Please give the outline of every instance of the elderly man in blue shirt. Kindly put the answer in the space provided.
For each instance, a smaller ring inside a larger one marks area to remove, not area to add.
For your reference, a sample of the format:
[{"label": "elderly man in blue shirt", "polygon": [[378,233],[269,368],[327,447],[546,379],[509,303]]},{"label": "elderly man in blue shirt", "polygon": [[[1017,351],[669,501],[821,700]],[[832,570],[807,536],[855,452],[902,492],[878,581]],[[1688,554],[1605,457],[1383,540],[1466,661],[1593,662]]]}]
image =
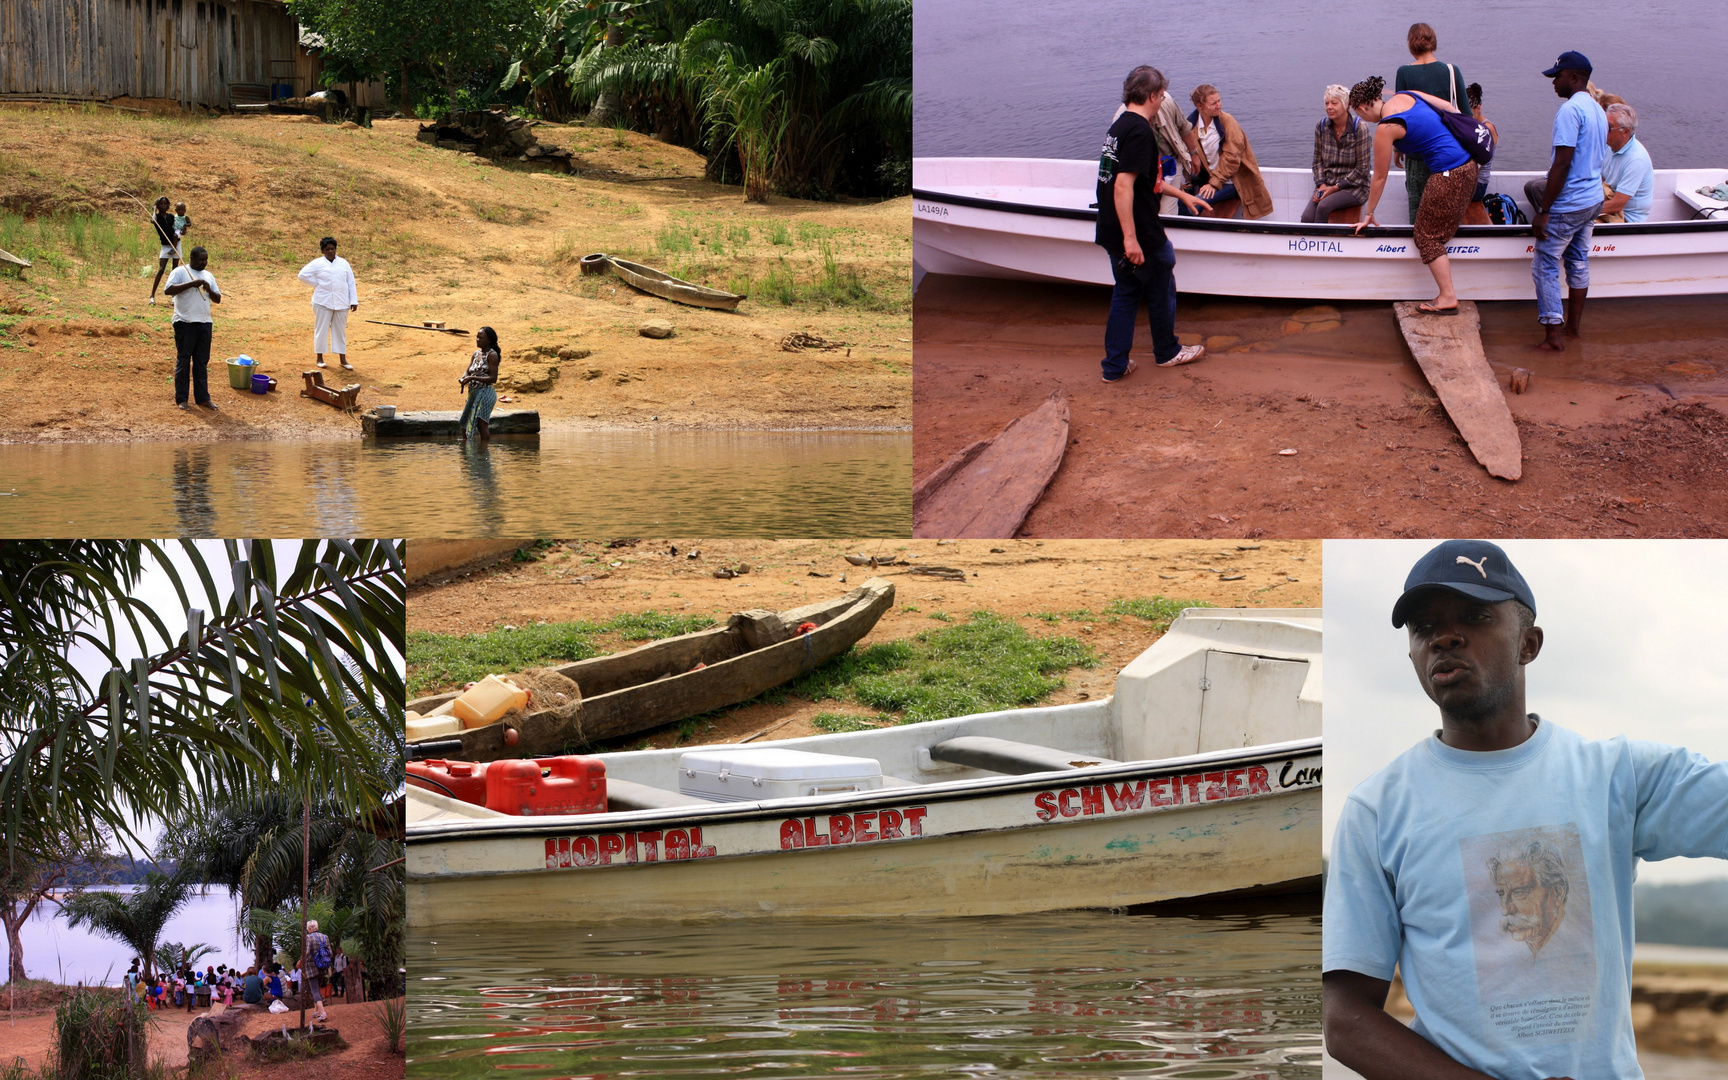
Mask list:
[{"label": "elderly man in blue shirt", "polygon": [[[1564,100],[1554,120],[1551,166],[1547,176],[1527,183],[1525,192],[1536,212],[1531,221],[1536,240],[1532,266],[1540,323],[1545,327],[1545,338],[1535,348],[1557,352],[1565,350],[1564,336],[1580,336],[1582,310],[1588,287],[1588,261],[1594,224],[1603,202],[1602,167],[1608,155],[1606,115],[1587,90],[1593,66],[1582,53],[1567,50],[1543,75],[1552,79],[1555,92]],[[1563,309],[1559,278],[1563,258],[1569,294]]]},{"label": "elderly man in blue shirt", "polygon": [[1600,219],[1635,223],[1647,221],[1651,206],[1654,187],[1653,165],[1646,149],[1636,138],[1637,114],[1632,106],[1617,102],[1606,109],[1608,127],[1606,142],[1612,152],[1603,167],[1602,176],[1606,197]]}]

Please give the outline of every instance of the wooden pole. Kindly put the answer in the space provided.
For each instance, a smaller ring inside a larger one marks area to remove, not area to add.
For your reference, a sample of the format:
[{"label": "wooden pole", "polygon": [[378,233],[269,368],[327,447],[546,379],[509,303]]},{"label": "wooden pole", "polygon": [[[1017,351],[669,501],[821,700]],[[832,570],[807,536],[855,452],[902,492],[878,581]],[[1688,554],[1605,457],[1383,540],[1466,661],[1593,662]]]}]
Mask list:
[{"label": "wooden pole", "polygon": [[303,798],[303,833],[302,914],[302,939],[297,960],[302,976],[299,998],[300,1010],[300,1029],[306,1029],[306,1004],[310,989],[306,962],[308,953],[307,942],[308,931],[306,925],[309,914],[309,834],[310,800],[308,792]]}]

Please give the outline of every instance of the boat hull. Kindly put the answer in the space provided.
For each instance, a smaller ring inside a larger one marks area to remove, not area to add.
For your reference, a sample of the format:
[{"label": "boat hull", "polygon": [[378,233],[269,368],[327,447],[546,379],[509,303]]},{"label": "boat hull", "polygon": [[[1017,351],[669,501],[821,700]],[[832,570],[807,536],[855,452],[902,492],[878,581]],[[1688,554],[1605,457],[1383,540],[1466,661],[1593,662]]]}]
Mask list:
[{"label": "boat hull", "polygon": [[[919,159],[914,166],[914,261],[928,273],[1108,285],[1113,279],[1107,255],[1094,243],[1096,162],[1035,159]],[[1300,225],[1298,208],[1312,179],[1307,169],[1264,169],[1276,208],[1271,218],[1255,221],[1165,217],[1163,221],[1177,254],[1176,281],[1181,292],[1275,298],[1398,300],[1432,298],[1434,280],[1415,254],[1408,224],[1388,224],[1355,234],[1351,225]],[[1617,297],[1728,293],[1728,220],[1677,221],[1596,227],[1590,266],[1592,296]],[[1448,247],[1458,294],[1467,300],[1534,300],[1531,266],[1534,238],[1529,226],[1464,226]],[[1664,170],[1657,177],[1667,194],[1658,211],[1681,219],[1692,211],[1673,194],[1703,182],[1709,170]],[[1401,172],[1391,175],[1377,217],[1385,223],[1405,219]],[[1490,187],[1522,199],[1522,184],[1536,173],[1496,173]]]},{"label": "boat hull", "polygon": [[649,267],[624,260],[609,258],[608,263],[614,274],[636,288],[654,295],[683,304],[719,310],[733,311],[747,297],[698,285],[678,279]]},{"label": "boat hull", "polygon": [[1321,791],[1319,740],[1277,746],[984,781],[890,789],[840,801],[831,798],[634,812],[590,818],[459,822],[411,829],[408,847],[409,922],[416,927],[506,919],[590,921],[732,917],[965,916],[1136,905],[1225,892],[1275,890],[1318,877]]}]

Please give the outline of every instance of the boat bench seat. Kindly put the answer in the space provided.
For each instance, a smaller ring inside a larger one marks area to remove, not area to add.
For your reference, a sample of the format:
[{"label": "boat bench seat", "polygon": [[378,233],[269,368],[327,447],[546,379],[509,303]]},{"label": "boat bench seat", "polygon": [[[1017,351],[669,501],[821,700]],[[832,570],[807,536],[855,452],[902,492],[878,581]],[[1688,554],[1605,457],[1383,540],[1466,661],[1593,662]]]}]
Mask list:
[{"label": "boat bench seat", "polygon": [[713,805],[708,801],[693,795],[616,778],[607,778],[607,811],[613,812],[648,809],[658,809],[697,805]]},{"label": "boat bench seat", "polygon": [[930,758],[943,762],[1007,774],[1022,774],[1065,770],[1115,762],[1109,759],[1078,754],[1045,746],[981,736],[963,736],[947,740],[929,748]]}]

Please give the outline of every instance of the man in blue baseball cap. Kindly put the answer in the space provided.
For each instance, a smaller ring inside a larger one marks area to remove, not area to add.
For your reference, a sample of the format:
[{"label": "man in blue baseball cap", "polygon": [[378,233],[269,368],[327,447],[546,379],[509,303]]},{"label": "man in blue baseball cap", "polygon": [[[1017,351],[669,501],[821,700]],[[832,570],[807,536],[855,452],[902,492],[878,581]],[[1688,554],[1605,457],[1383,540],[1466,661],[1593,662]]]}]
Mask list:
[{"label": "man in blue baseball cap", "polygon": [[[1537,296],[1539,321],[1545,328],[1545,338],[1536,348],[1551,351],[1565,351],[1564,335],[1580,337],[1582,310],[1588,287],[1588,260],[1594,224],[1604,198],[1600,174],[1608,158],[1606,114],[1587,90],[1593,69],[1589,59],[1577,51],[1565,51],[1543,75],[1552,79],[1554,90],[1564,100],[1553,123],[1551,166],[1546,177],[1528,181],[1524,191],[1533,208],[1532,225],[1536,240],[1532,267]],[[1565,264],[1569,295],[1563,309],[1559,283],[1562,257]]]},{"label": "man in blue baseball cap", "polygon": [[[1526,711],[1525,670],[1544,646],[1532,589],[1499,546],[1485,541],[1446,541],[1426,553],[1411,570],[1392,609],[1392,624],[1404,628],[1417,681],[1439,710],[1441,729],[1355,788],[1341,809],[1328,868],[1323,945],[1324,1027],[1328,1052],[1368,1079],[1640,1077],[1629,1005],[1633,931],[1631,897],[1637,859],[1728,855],[1728,762],[1713,763],[1685,749],[1621,738],[1592,741]],[[1396,968],[1417,1018],[1408,1028],[1383,1009]]]}]

